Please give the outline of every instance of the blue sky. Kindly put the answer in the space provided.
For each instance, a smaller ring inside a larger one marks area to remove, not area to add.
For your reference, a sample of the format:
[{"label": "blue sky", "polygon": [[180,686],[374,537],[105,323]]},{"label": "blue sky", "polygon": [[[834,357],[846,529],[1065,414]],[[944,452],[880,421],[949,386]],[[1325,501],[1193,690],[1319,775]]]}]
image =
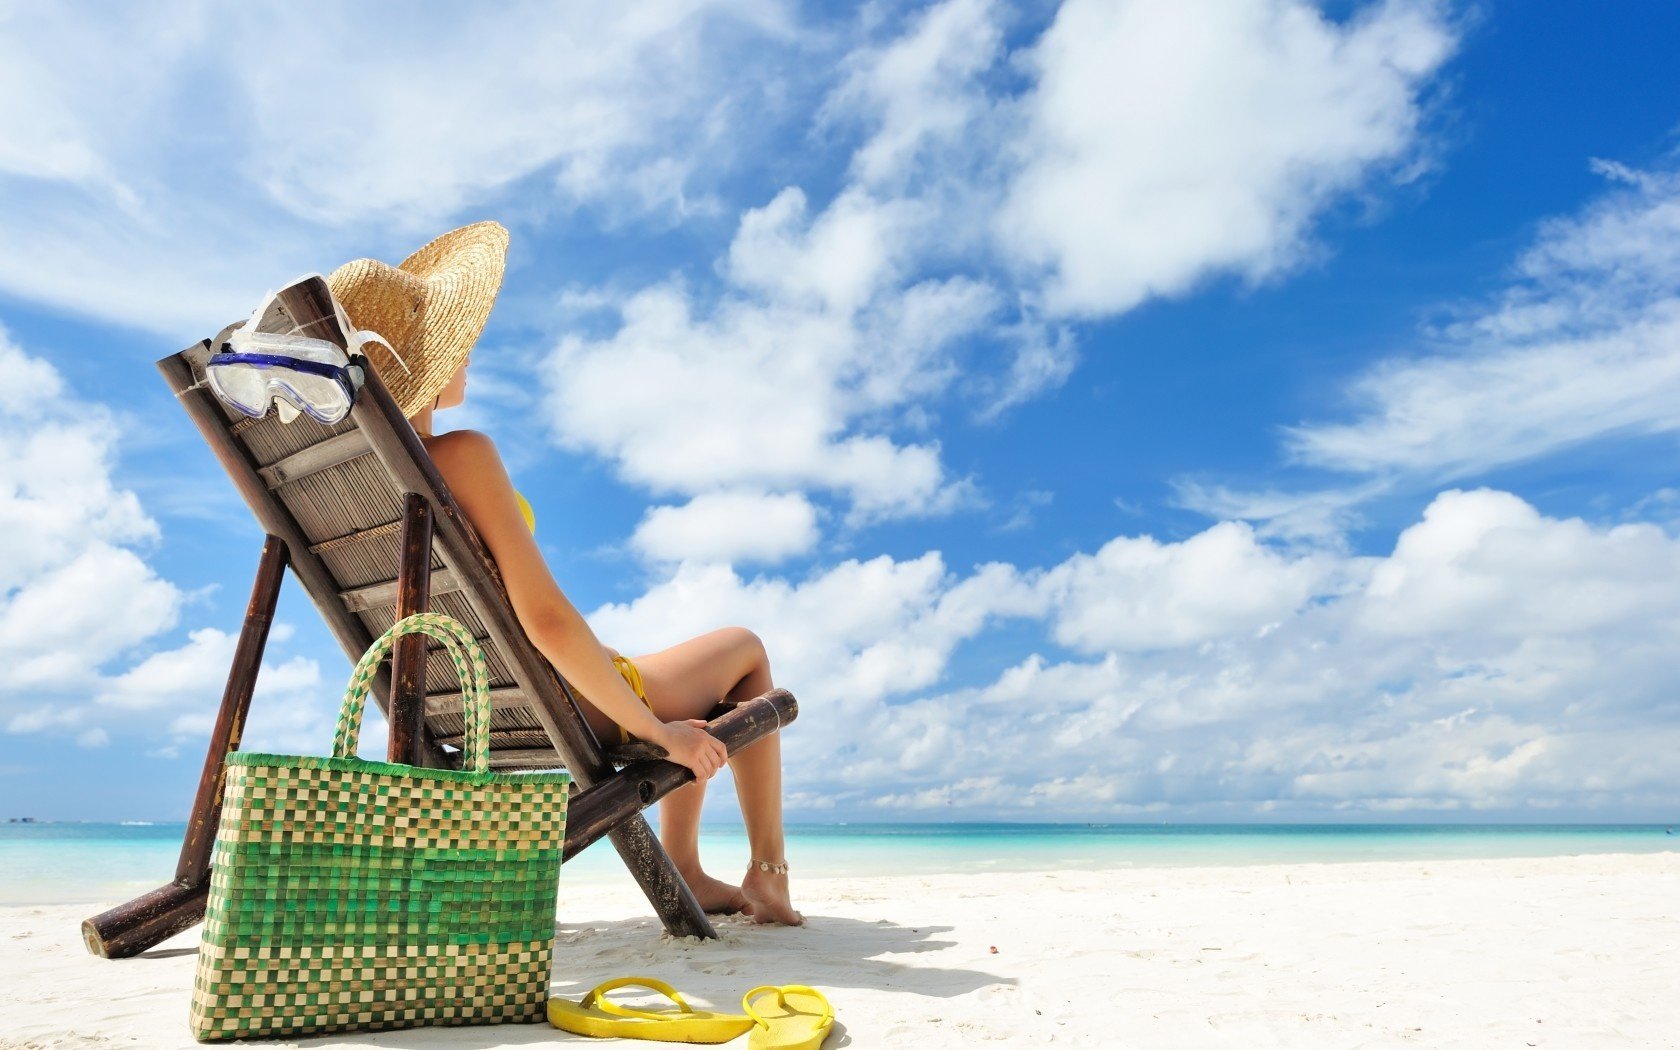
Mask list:
[{"label": "blue sky", "polygon": [[[477,18],[450,11],[302,13],[282,6],[10,9],[0,23],[0,517],[0,717],[15,745],[0,763],[0,816],[162,820],[185,815],[256,559],[260,532],[154,371],[153,361],[221,327],[285,280],[366,254],[393,263],[443,229],[493,217],[513,231],[507,279],[477,353],[466,405],[437,421],[490,432],[536,511],[540,542],[562,586],[608,644],[636,654],[733,622],[757,630],[803,712],[785,741],[792,820],[1673,819],[1680,498],[1672,476],[1680,371],[1680,92],[1666,62],[1680,14],[1672,5],[1225,2],[1217,14],[1167,2],[817,6],[667,0],[634,13],[535,4]],[[323,752],[347,665],[294,583],[288,585],[246,738],[251,749]],[[727,820],[733,792],[721,786],[707,804]]]}]

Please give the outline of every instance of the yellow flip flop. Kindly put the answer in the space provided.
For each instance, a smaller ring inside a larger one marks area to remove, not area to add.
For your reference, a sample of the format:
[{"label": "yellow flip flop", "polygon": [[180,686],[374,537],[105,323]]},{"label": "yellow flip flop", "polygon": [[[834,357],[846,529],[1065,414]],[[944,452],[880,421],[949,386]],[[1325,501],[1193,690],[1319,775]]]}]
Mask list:
[{"label": "yellow flip flop", "polygon": [[[820,990],[801,985],[771,986],[765,985],[750,990],[743,998],[743,1008],[754,1023],[747,1045],[754,1050],[816,1050],[832,1029],[834,1015],[832,1006]],[[775,1005],[755,1009],[754,1000],[771,992],[776,996]]]},{"label": "yellow flip flop", "polygon": [[[547,1016],[552,1025],[566,1031],[591,1037],[647,1039],[659,1041],[710,1044],[728,1042],[754,1027],[754,1020],[748,1016],[693,1009],[670,984],[648,977],[631,976],[606,981],[589,991],[580,1002],[552,996],[547,1003]],[[662,993],[676,1004],[676,1010],[644,1010],[623,1006],[607,998],[605,992],[626,987],[643,987]]]}]

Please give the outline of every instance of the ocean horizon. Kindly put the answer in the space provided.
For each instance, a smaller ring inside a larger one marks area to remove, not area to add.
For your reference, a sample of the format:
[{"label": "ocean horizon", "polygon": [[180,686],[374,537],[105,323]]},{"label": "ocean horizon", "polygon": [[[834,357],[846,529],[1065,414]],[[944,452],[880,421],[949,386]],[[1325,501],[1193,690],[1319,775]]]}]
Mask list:
[{"label": "ocean horizon", "polygon": [[[1532,857],[1680,851],[1680,825],[1655,824],[1283,823],[789,823],[786,853],[796,879],[897,874],[947,874],[1049,870],[1085,870]],[[118,903],[166,883],[173,873],[186,822],[31,821],[0,823],[0,905]],[[742,827],[720,823],[702,831],[702,860],[713,874],[726,878],[745,869],[749,850]],[[598,884],[630,879],[610,846],[598,844],[564,865],[562,882]]]}]

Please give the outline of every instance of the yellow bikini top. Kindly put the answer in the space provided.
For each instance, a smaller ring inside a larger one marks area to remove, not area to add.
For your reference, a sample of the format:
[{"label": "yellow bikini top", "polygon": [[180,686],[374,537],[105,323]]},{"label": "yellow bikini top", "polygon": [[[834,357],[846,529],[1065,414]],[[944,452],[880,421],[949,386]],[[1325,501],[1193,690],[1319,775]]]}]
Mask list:
[{"label": "yellow bikini top", "polygon": [[523,517],[534,535],[535,527],[534,512],[525,497],[516,489],[514,493]]}]

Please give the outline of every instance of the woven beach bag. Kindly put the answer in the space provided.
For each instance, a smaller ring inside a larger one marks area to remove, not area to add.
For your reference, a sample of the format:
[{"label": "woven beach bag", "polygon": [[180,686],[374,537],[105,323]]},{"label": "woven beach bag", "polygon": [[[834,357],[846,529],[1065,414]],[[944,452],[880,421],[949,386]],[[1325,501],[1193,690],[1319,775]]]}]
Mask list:
[{"label": "woven beach bag", "polygon": [[[566,773],[516,774],[488,772],[489,677],[483,652],[463,624],[440,613],[421,613],[401,619],[371,645],[358,663],[345,693],[330,758],[242,753],[228,755],[225,789],[190,1014],[191,1030],[199,1040],[465,1024],[545,1020],[569,779]],[[417,631],[446,644],[459,675],[465,700],[463,770],[440,770],[354,758],[364,702],[378,668],[399,636]]]}]

